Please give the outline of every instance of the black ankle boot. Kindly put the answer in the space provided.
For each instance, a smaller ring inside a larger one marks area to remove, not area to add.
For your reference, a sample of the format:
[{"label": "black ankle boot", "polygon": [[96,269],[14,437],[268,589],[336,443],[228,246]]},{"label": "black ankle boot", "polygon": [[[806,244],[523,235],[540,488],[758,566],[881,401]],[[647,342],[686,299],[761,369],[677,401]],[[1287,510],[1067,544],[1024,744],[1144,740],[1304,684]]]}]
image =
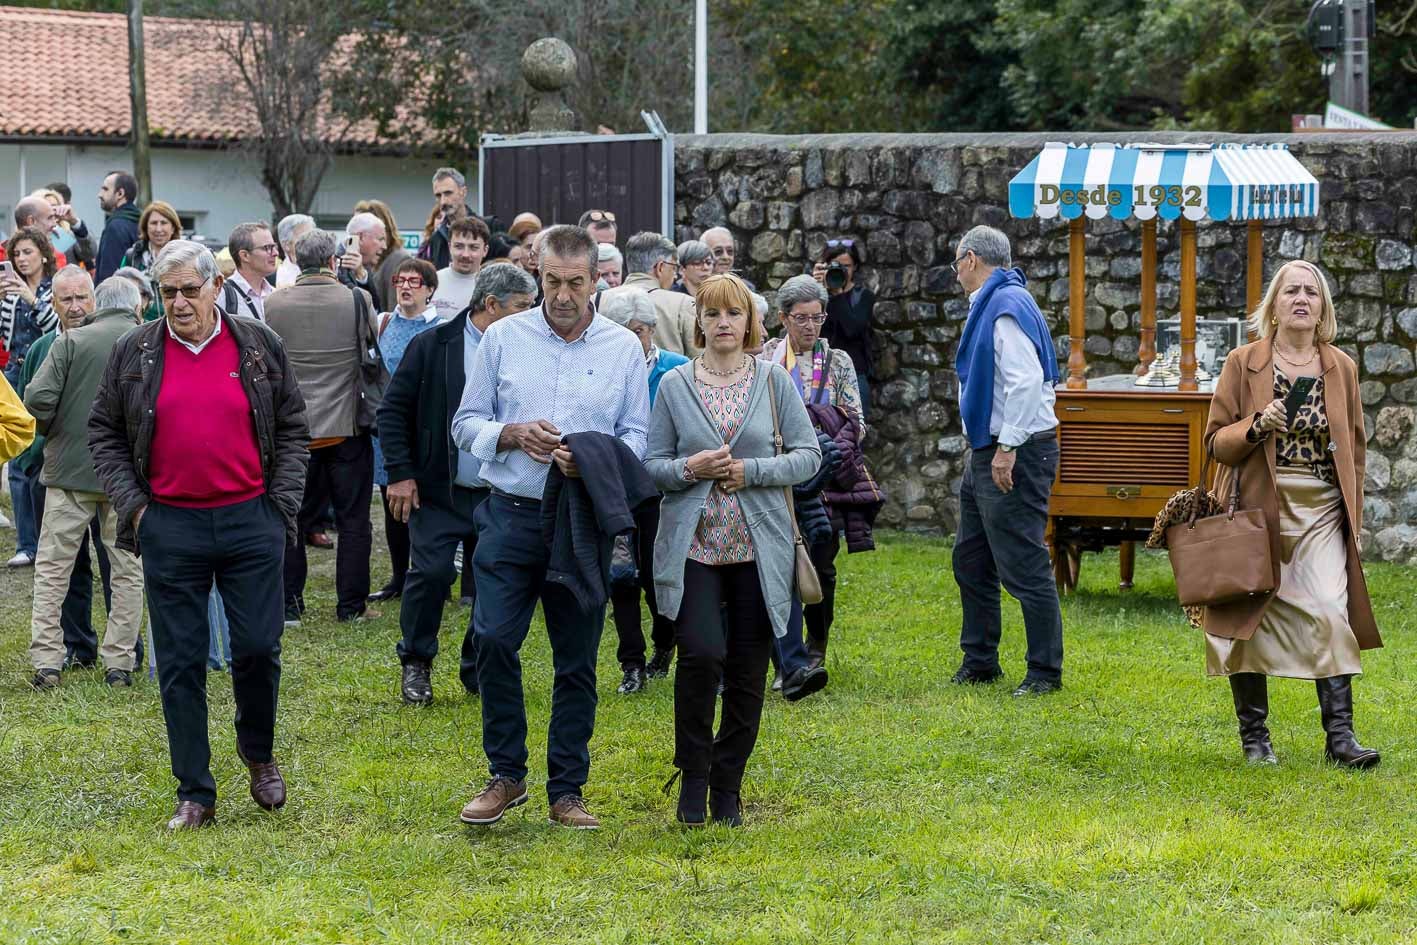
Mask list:
[{"label": "black ankle boot", "polygon": [[1239,730],[1242,749],[1248,762],[1258,764],[1277,764],[1278,760],[1273,750],[1266,722],[1268,711],[1267,688],[1267,676],[1257,673],[1233,673],[1229,678]]},{"label": "black ankle boot", "polygon": [[742,820],[738,792],[714,789],[710,794],[709,801],[710,813],[714,822],[731,827],[742,827]]},{"label": "black ankle boot", "polygon": [[703,827],[708,817],[706,812],[708,789],[707,773],[680,771],[680,788],[676,812],[676,821],[691,827]]},{"label": "black ankle boot", "polygon": [[1368,768],[1376,766],[1380,761],[1380,753],[1376,750],[1366,748],[1358,744],[1353,733],[1353,714],[1351,676],[1337,676],[1315,680],[1323,725],[1326,735],[1326,757],[1340,767],[1357,768]]},{"label": "black ankle boot", "polygon": [[812,668],[823,666],[827,655],[827,636],[816,637],[809,634],[806,639],[806,648],[808,655],[808,666]]}]

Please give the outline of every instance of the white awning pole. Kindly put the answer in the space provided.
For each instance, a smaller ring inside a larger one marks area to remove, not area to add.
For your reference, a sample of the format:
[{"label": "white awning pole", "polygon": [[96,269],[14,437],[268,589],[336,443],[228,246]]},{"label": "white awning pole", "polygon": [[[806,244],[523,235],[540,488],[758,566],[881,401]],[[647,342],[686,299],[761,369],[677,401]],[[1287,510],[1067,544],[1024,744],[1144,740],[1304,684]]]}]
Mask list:
[{"label": "white awning pole", "polygon": [[707,47],[707,0],[695,0],[695,99],[694,134],[708,134],[708,78]]}]

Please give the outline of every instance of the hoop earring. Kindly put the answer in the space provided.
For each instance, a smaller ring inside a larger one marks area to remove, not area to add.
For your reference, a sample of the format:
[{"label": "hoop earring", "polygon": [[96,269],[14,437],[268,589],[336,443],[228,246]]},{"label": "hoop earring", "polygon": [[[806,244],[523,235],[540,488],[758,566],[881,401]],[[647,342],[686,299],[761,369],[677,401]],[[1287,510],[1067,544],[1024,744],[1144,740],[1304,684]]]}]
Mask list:
[{"label": "hoop earring", "polygon": [[1277,326],[1278,325],[1278,321],[1277,317],[1273,317],[1271,321],[1271,325],[1273,326]]}]

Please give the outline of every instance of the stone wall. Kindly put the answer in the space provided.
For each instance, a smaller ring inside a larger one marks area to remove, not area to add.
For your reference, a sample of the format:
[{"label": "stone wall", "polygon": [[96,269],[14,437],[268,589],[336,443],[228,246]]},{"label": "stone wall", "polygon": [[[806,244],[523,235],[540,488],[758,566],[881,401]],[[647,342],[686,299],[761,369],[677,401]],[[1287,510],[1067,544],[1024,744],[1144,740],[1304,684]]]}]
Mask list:
[{"label": "stone wall", "polygon": [[[834,135],[812,136],[713,135],[676,138],[676,219],[680,241],[712,225],[728,225],[739,239],[738,265],[768,296],[785,278],[803,272],[828,238],[849,235],[864,241],[866,259],[861,278],[877,293],[875,419],[869,449],[875,472],[891,496],[881,520],[895,527],[952,532],[957,520],[957,489],[965,445],[959,423],[953,357],[968,306],[948,266],[959,237],[975,223],[997,225],[1012,237],[1016,263],[1021,265],[1067,359],[1067,226],[1063,221],[1012,220],[1007,213],[1007,183],[1054,135]],[[1364,545],[1370,554],[1403,561],[1417,555],[1417,368],[1414,362],[1417,320],[1417,134],[1315,134],[1264,137],[1157,133],[1142,136],[1074,135],[1070,141],[1284,141],[1322,184],[1319,218],[1271,223],[1264,227],[1266,278],[1287,258],[1314,261],[1329,277],[1339,314],[1339,342],[1360,364],[1369,443]],[[1090,377],[1129,371],[1137,362],[1139,307],[1140,225],[1108,219],[1087,222],[1087,351]],[[1199,227],[1198,302],[1200,318],[1242,315],[1245,298],[1245,232],[1243,224],[1203,222]],[[1159,228],[1158,318],[1176,315],[1179,297],[1179,251],[1176,225],[1162,222]]]}]

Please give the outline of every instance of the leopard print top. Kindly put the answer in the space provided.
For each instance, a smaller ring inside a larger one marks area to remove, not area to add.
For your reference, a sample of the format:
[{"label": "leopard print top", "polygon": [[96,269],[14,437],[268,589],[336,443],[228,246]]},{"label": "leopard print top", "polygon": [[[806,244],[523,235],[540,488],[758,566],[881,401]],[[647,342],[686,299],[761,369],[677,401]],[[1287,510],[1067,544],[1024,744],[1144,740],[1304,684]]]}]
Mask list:
[{"label": "leopard print top", "polygon": [[[1329,425],[1324,403],[1324,380],[1319,377],[1305,402],[1301,405],[1291,429],[1277,434],[1276,445],[1276,465],[1281,466],[1310,466],[1317,477],[1336,486],[1337,478],[1330,450]],[[1281,400],[1287,397],[1293,384],[1282,371],[1275,369],[1274,397]]]}]

